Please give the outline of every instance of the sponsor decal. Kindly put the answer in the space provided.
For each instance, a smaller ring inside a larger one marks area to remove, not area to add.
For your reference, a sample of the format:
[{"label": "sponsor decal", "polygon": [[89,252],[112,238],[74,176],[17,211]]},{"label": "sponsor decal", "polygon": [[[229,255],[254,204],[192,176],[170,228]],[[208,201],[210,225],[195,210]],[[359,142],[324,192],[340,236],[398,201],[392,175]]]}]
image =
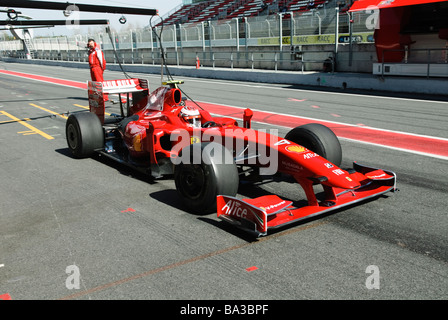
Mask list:
[{"label": "sponsor decal", "polygon": [[259,225],[263,227],[264,223],[262,218],[258,216],[255,212],[247,208],[240,202],[232,200],[229,200],[221,209],[222,213],[230,216],[234,216],[241,219],[247,219],[247,217],[248,213],[252,213]]},{"label": "sponsor decal", "polygon": [[231,200],[227,202],[226,203],[221,209],[223,213],[228,215],[233,216],[240,218],[244,218],[244,220],[247,216],[247,209],[242,207],[242,204],[238,202]]},{"label": "sponsor decal", "polygon": [[297,153],[302,153],[308,150],[304,147],[297,145],[291,145],[293,146],[289,146],[285,147],[286,150],[290,152]]},{"label": "sponsor decal", "polygon": [[104,89],[115,88],[134,88],[136,85],[137,84],[133,81],[135,80],[128,79],[125,79],[121,80],[110,80],[102,82],[103,87]]},{"label": "sponsor decal", "polygon": [[384,173],[380,175],[367,176],[367,178],[372,179],[377,179],[382,178],[386,176],[386,173]]},{"label": "sponsor decal", "polygon": [[384,0],[386,1],[382,1],[378,4],[381,5],[388,5],[392,4],[395,0]]},{"label": "sponsor decal", "polygon": [[336,169],[332,171],[333,173],[339,176],[342,175],[344,175],[344,171],[341,169]]},{"label": "sponsor decal", "polygon": [[89,106],[95,108],[99,108],[99,104],[98,101],[94,100],[90,100],[89,102]]},{"label": "sponsor decal", "polygon": [[276,146],[287,144],[291,144],[291,142],[287,141],[289,140],[283,139],[279,141],[274,144]]},{"label": "sponsor decal", "polygon": [[279,203],[270,205],[267,207],[259,207],[266,212],[272,209],[274,209],[285,204],[287,202],[284,200],[280,202]]},{"label": "sponsor decal", "polygon": [[304,158],[305,160],[313,158],[318,156],[318,154],[313,152],[308,153],[304,154]]},{"label": "sponsor decal", "polygon": [[133,140],[133,144],[134,150],[138,152],[142,151],[142,143],[141,136],[142,135],[138,134],[134,136]]},{"label": "sponsor decal", "polygon": [[[308,35],[292,36],[292,45],[329,44],[334,44],[336,39],[335,34],[326,34],[322,35]],[[368,32],[361,32],[352,34],[352,39],[358,42],[364,43],[373,41],[373,36],[372,30]],[[268,38],[258,38],[258,45],[272,46],[276,46],[280,45],[280,37],[270,37]],[[285,36],[281,39],[283,45],[291,45],[291,36]],[[350,34],[345,34],[340,34],[339,40],[344,40],[350,37]]]},{"label": "sponsor decal", "polygon": [[192,136],[190,139],[190,143],[193,144],[202,142],[201,141],[201,139],[200,138],[196,136]]},{"label": "sponsor decal", "polygon": [[288,162],[286,161],[282,161],[282,165],[283,165],[288,169],[294,170],[295,171],[299,171],[303,170],[303,167],[297,164]]}]

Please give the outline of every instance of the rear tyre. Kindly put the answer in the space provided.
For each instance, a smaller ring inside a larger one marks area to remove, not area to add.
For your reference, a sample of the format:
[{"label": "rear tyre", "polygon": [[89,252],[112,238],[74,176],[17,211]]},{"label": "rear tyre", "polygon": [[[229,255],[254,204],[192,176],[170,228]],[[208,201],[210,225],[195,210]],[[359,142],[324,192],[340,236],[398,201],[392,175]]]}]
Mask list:
[{"label": "rear tyre", "polygon": [[104,133],[101,122],[96,114],[90,113],[80,113],[76,114],[71,114],[67,120],[66,125],[66,137],[68,146],[73,156],[77,158],[83,158],[91,156],[95,151],[104,147]]},{"label": "rear tyre", "polygon": [[332,130],[325,126],[317,123],[312,123],[297,127],[288,132],[284,139],[286,139],[297,144],[301,145],[325,158],[335,165],[340,167],[342,160],[342,149],[339,140]]},{"label": "rear tyre", "polygon": [[[207,214],[212,212],[216,212],[216,199],[218,195],[236,196],[239,182],[238,171],[233,159],[232,155],[223,145],[212,142],[211,143],[193,144],[183,149],[180,155],[181,162],[175,166],[174,173],[174,178],[177,191],[184,204],[190,212],[198,214]],[[199,151],[201,155],[199,160],[198,153]]]}]

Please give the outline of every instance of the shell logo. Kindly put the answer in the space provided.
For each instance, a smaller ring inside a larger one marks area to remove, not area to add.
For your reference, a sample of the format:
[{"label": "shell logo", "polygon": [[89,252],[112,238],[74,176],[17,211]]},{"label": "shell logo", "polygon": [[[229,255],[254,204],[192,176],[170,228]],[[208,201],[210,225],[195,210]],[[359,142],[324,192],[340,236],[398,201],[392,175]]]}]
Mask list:
[{"label": "shell logo", "polygon": [[143,150],[142,147],[141,135],[140,134],[136,134],[138,135],[134,136],[133,141],[133,146],[135,151],[140,152]]},{"label": "shell logo", "polygon": [[287,146],[285,149],[290,152],[301,153],[305,152],[306,151],[308,150],[304,147],[297,145],[293,145],[291,146]]}]

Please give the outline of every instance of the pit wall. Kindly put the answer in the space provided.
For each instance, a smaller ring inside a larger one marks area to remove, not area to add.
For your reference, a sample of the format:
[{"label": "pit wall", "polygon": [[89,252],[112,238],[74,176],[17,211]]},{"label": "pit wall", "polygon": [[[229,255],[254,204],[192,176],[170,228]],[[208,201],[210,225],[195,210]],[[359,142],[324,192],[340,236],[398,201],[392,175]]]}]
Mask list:
[{"label": "pit wall", "polygon": [[[233,46],[225,47],[209,47],[207,42],[205,47],[179,47],[165,49],[167,63],[171,65],[184,66],[196,66],[199,58],[200,66],[205,67],[240,68],[271,70],[300,71],[315,71],[319,72],[326,71],[364,73],[371,73],[373,65],[376,61],[375,44],[339,44],[337,49],[334,44],[328,45],[284,46],[280,49],[272,46],[241,46],[237,49]],[[160,48],[133,48],[133,49],[103,50],[108,63],[138,64],[149,65],[161,64]],[[87,62],[87,50],[35,50],[32,55],[31,59],[79,62]],[[30,59],[23,51],[10,51],[6,56],[16,58]],[[329,58],[333,60],[332,69],[328,69]]]}]

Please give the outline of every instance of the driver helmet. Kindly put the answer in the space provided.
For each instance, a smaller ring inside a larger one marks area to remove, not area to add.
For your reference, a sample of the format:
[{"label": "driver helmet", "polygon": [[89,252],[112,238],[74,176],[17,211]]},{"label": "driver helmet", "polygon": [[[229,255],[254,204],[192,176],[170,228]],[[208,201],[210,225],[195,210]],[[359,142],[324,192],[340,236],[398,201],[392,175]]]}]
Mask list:
[{"label": "driver helmet", "polygon": [[180,115],[183,120],[189,125],[195,128],[200,128],[201,126],[201,117],[198,109],[188,106],[184,106],[181,110]]}]

